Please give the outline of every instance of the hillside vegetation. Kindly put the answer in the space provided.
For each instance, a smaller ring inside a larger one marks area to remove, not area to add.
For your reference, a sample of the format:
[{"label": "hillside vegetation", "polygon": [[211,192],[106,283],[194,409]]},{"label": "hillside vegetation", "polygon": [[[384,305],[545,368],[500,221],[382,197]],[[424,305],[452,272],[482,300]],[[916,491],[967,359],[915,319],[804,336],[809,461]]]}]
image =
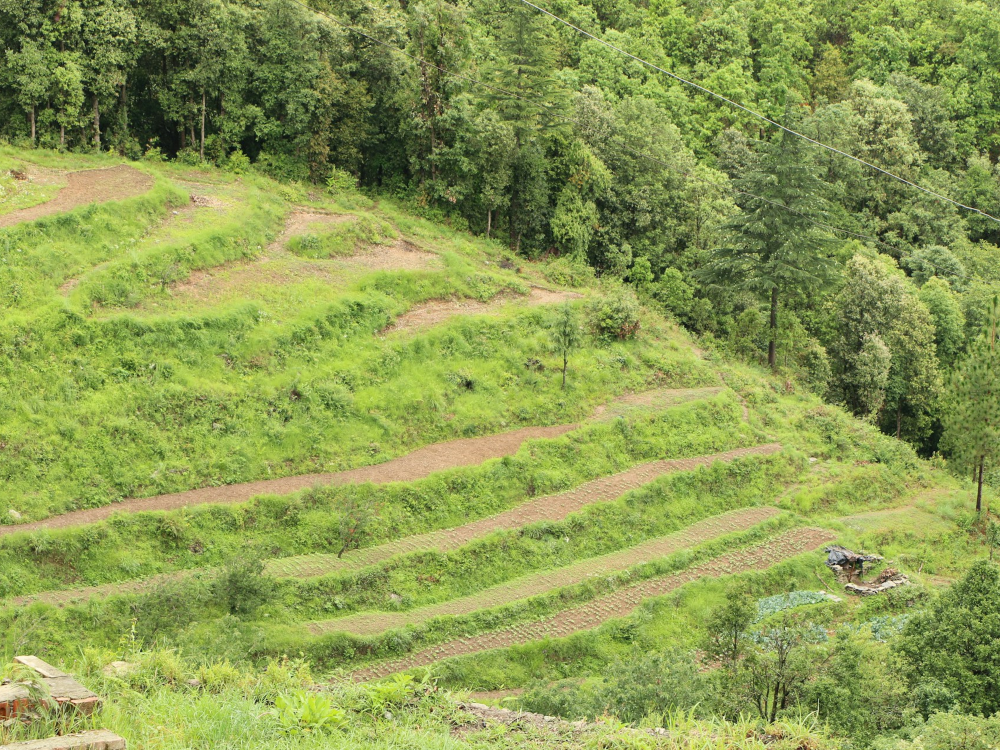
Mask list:
[{"label": "hillside vegetation", "polygon": [[[754,599],[808,603],[808,627],[846,634],[807,649],[886,649],[848,634],[892,623],[987,552],[967,490],[904,443],[865,425],[791,380],[772,379],[706,338],[696,347],[688,334],[614,278],[567,277],[563,261],[525,262],[501,246],[418,218],[387,200],[273,182],[264,177],[146,162],[117,168],[146,190],[120,201],[86,204],[2,229],[27,303],[12,303],[4,324],[3,509],[0,562],[4,656],[33,651],[78,670],[111,699],[101,721],[144,747],[242,746],[233,727],[254,711],[257,739],[311,746],[284,736],[273,702],[330,676],[348,728],[319,734],[318,746],[357,746],[370,731],[440,742],[466,714],[438,692],[527,688],[524,705],[573,718],[611,713],[628,722],[678,723],[671,742],[684,744],[689,733],[742,731],[712,722],[736,718],[748,708],[696,675],[687,653],[705,646],[707,614],[724,602],[730,576]],[[831,540],[876,549],[920,583],[908,595],[877,602],[816,597],[816,590],[838,590],[817,549]],[[25,192],[78,175],[106,177],[111,159],[6,150],[6,167],[30,175]],[[365,709],[375,694],[339,681],[390,675],[404,668],[424,683],[393,681],[405,720]],[[683,679],[666,698],[612,696],[622,669],[641,671],[634,681]],[[635,731],[602,724],[560,739],[569,747],[631,740]],[[559,330],[568,321],[575,329],[564,388]],[[551,730],[515,731],[512,747],[552,740]],[[844,732],[803,718],[799,733]],[[108,678],[101,669],[123,658],[132,670]]]},{"label": "hillside vegetation", "polygon": [[[997,644],[1000,639],[1000,525],[992,512],[1000,451],[1000,275],[1000,177],[995,74],[1000,14],[994,2],[561,2],[545,9],[623,49],[892,173],[817,147],[631,59],[522,2],[327,3],[106,0],[0,2],[0,665],[29,652],[61,666],[108,700],[93,718],[54,715],[0,726],[0,743],[99,725],[141,748],[564,748],[976,750],[1000,744]],[[824,563],[830,543],[883,556],[863,577],[904,575],[909,583],[877,596],[854,596]],[[499,706],[561,718],[516,717]]]}]

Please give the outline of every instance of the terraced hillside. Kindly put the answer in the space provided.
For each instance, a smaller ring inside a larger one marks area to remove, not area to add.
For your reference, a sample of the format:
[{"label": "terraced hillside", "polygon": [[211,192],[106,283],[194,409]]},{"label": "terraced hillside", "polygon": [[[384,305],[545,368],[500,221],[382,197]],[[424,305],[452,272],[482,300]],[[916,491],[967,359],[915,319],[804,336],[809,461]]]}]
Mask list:
[{"label": "terraced hillside", "polygon": [[[761,598],[801,589],[836,589],[820,550],[829,541],[874,547],[918,581],[945,585],[982,552],[977,539],[955,533],[968,490],[900,443],[845,415],[792,382],[779,382],[695,343],[654,307],[638,308],[639,330],[604,329],[601,322],[632,304],[619,284],[568,270],[565,262],[515,262],[501,245],[439,226],[382,200],[273,183],[262,178],[160,163],[117,165],[111,159],[1,151],[0,167],[28,173],[15,207],[0,207],[0,296],[9,312],[0,326],[0,592],[4,658],[27,651],[67,665],[83,657],[92,673],[123,655],[177,652],[176,672],[274,666],[295,654],[319,677],[370,681],[405,671],[457,690],[511,689],[563,679],[586,681],[635,648],[698,647],[704,618],[734,580]],[[552,331],[565,304],[584,330],[582,346],[571,352],[565,389]],[[856,619],[857,601],[824,602],[831,631]],[[149,727],[126,728],[141,747]]]}]

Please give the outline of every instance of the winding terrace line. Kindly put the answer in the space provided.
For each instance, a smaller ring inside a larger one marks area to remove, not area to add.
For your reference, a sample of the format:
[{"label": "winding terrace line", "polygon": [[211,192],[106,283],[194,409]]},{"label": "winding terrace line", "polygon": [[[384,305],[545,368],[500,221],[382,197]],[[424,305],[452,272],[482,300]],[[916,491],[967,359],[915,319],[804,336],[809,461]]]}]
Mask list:
[{"label": "winding terrace line", "polygon": [[114,513],[175,510],[187,506],[210,503],[228,503],[243,502],[263,494],[287,494],[319,485],[335,485],[370,482],[377,484],[422,479],[437,471],[482,463],[487,460],[515,454],[524,442],[534,439],[554,438],[577,428],[576,424],[545,427],[530,427],[494,435],[456,440],[429,445],[383,463],[332,473],[317,473],[228,485],[207,487],[146,498],[132,499],[100,507],[75,511],[29,523],[0,526],[0,536],[46,528],[58,528],[91,523],[107,519]]},{"label": "winding terrace line", "polygon": [[[667,474],[690,470],[719,461],[729,461],[752,455],[771,455],[782,448],[775,443],[693,458],[656,461],[639,465],[618,474],[596,479],[559,494],[539,497],[491,517],[474,521],[459,527],[429,532],[346,553],[341,559],[332,554],[312,554],[273,559],[267,563],[267,573],[277,577],[305,579],[341,572],[350,572],[381,563],[396,556],[432,550],[445,551],[456,549],[489,533],[517,528],[539,521],[558,521],[594,503],[612,501]],[[195,569],[166,573],[143,579],[29,594],[11,599],[10,604],[20,606],[39,601],[59,605],[85,601],[91,597],[141,592],[157,585],[193,574]]]},{"label": "winding terrace line", "polygon": [[71,172],[66,175],[67,183],[52,199],[39,204],[5,214],[0,216],[0,228],[12,226],[62,212],[66,212],[84,205],[125,199],[137,196],[149,191],[155,185],[152,177],[130,166],[123,164],[114,167]]},{"label": "winding terrace line", "polygon": [[637,610],[644,599],[661,596],[705,576],[717,577],[747,570],[766,569],[784,560],[812,550],[836,538],[835,534],[825,529],[801,528],[789,531],[770,541],[748,549],[731,552],[681,572],[640,582],[542,620],[515,625],[502,630],[449,641],[402,658],[358,670],[350,675],[357,682],[379,679],[398,672],[428,665],[443,659],[513,646],[548,638],[560,638],[597,627],[611,620],[627,616]]},{"label": "winding terrace line", "polygon": [[748,456],[772,454],[781,450],[781,444],[774,443],[691,458],[662,460],[641,464],[618,474],[599,478],[562,493],[535,498],[494,516],[482,519],[454,528],[434,531],[359,550],[340,559],[331,554],[319,554],[290,557],[272,561],[267,570],[273,575],[300,578],[313,577],[370,566],[399,555],[431,550],[446,551],[456,549],[490,533],[518,528],[541,521],[559,521],[591,504],[615,500],[627,492],[638,488],[668,474],[696,469],[720,461],[727,462]]},{"label": "winding terrace line", "polygon": [[[226,485],[206,487],[145,498],[134,498],[99,507],[74,511],[31,522],[15,524],[0,524],[0,537],[11,534],[49,528],[61,528],[98,522],[118,512],[168,511],[199,504],[245,502],[259,495],[272,494],[287,494],[320,485],[337,485],[370,482],[376,484],[420,480],[438,471],[480,464],[491,459],[514,455],[527,440],[554,438],[578,428],[578,423],[543,427],[528,427],[508,432],[473,438],[458,439],[424,446],[404,455],[382,463],[332,473],[315,473]],[[661,401],[672,393],[686,394],[684,400],[690,400],[697,389],[659,389],[655,391]],[[630,403],[636,396],[628,393],[613,402]],[[714,395],[718,389],[704,388],[704,396]]]},{"label": "winding terrace line", "polygon": [[311,623],[308,628],[315,634],[330,632],[344,632],[361,636],[369,636],[388,630],[426,622],[436,617],[462,615],[507,604],[583,582],[592,577],[611,575],[637,565],[651,562],[684,549],[688,549],[733,532],[745,531],[780,514],[778,508],[765,506],[737,510],[704,519],[669,535],[652,539],[632,547],[585,560],[554,570],[544,570],[484,589],[472,595],[404,612],[369,612]]}]

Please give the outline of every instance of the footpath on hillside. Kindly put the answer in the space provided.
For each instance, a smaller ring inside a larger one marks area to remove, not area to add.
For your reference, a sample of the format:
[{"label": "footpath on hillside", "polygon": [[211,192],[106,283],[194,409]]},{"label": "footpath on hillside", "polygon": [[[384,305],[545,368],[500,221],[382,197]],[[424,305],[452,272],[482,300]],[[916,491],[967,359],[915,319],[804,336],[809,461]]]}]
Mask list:
[{"label": "footpath on hillside", "polygon": [[[376,484],[419,480],[439,471],[479,464],[491,459],[514,455],[526,441],[557,437],[578,428],[578,423],[540,427],[528,427],[508,432],[473,438],[458,439],[424,446],[404,455],[382,463],[337,472],[315,473],[226,485],[206,487],[145,498],[134,498],[104,506],[74,511],[27,523],[0,525],[0,536],[46,528],[62,528],[105,520],[115,513],[122,512],[168,511],[199,504],[245,502],[257,496],[269,494],[283,495],[321,485],[336,485],[370,482]],[[718,388],[701,389],[662,389],[655,391],[657,405],[667,403],[673,393],[681,394],[681,400],[691,400],[693,394],[699,390],[706,396],[717,394]],[[650,394],[628,394],[614,401],[620,405],[640,405],[650,399]]]},{"label": "footpath on hillside", "polygon": [[440,470],[479,464],[490,459],[513,455],[526,440],[556,437],[577,428],[576,424],[544,427],[530,427],[495,435],[451,441],[429,445],[384,463],[331,473],[316,473],[236,484],[208,487],[144,498],[132,499],[104,506],[76,511],[24,524],[0,526],[0,536],[45,528],[59,528],[91,523],[106,519],[116,512],[167,511],[198,504],[243,502],[264,494],[287,494],[319,485],[333,485],[370,482],[377,484],[422,479]]}]

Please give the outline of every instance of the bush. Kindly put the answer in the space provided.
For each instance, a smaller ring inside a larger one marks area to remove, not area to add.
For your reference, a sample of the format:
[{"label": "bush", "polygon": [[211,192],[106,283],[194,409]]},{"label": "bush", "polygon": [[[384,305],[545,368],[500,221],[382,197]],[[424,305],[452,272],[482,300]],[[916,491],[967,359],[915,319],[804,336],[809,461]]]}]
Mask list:
[{"label": "bush", "polygon": [[346,728],[348,724],[347,714],[342,710],[333,706],[329,698],[319,694],[301,691],[287,695],[280,695],[275,701],[275,709],[273,713],[282,731],[290,736],[299,736],[333,731]]},{"label": "bush", "polygon": [[587,312],[589,324],[595,335],[606,340],[624,340],[633,338],[640,328],[639,305],[634,293],[624,288],[619,288],[607,297],[595,299],[588,305]]},{"label": "bush", "polygon": [[690,316],[694,290],[684,279],[682,272],[674,268],[668,268],[663,273],[658,281],[652,286],[651,295],[664,310],[676,318],[682,320],[688,320]]},{"label": "bush", "polygon": [[579,287],[593,283],[595,277],[593,269],[583,261],[570,256],[564,256],[546,265],[543,269],[543,273],[546,279],[555,284],[568,287]]},{"label": "bush", "polygon": [[244,154],[241,149],[238,148],[227,157],[225,165],[226,170],[235,174],[244,174],[249,171],[251,164],[249,157]]},{"label": "bush", "polygon": [[986,560],[974,564],[964,578],[949,588],[928,609],[909,619],[899,640],[899,649],[911,666],[913,681],[919,684],[918,691],[926,696],[923,707],[925,711],[948,710],[955,706],[964,711],[992,715],[1000,710],[1000,695],[995,687],[1000,680],[1000,568]]},{"label": "bush", "polygon": [[329,175],[326,180],[326,185],[329,192],[333,194],[339,194],[353,191],[357,189],[357,180],[353,175],[346,171],[334,166],[332,167]]},{"label": "bush", "polygon": [[276,582],[271,577],[264,575],[264,562],[257,557],[242,557],[230,561],[220,573],[213,586],[213,592],[220,601],[224,603],[230,614],[240,616],[251,615],[261,606],[268,602],[274,594]]}]

